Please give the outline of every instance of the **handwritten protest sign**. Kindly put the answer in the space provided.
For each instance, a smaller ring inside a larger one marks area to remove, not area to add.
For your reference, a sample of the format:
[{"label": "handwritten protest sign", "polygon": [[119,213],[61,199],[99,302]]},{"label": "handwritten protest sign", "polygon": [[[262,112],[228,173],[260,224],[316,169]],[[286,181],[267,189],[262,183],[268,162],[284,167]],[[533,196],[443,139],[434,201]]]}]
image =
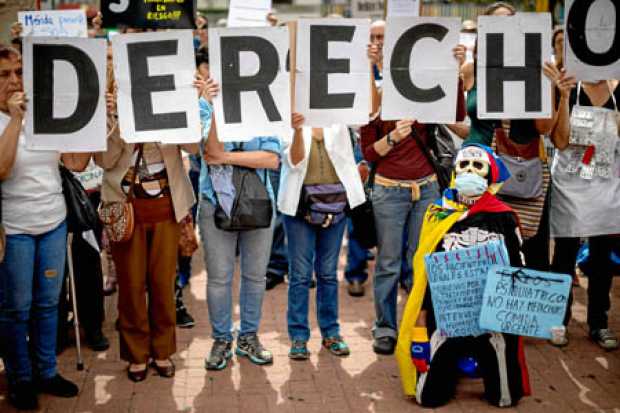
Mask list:
[{"label": "handwritten protest sign", "polygon": [[124,25],[135,28],[158,28],[191,29],[195,28],[195,0],[101,0],[101,7],[103,18],[103,25],[107,28],[112,28],[120,25]]},{"label": "handwritten protest sign", "polygon": [[489,269],[480,316],[480,327],[487,330],[547,339],[551,338],[551,328],[562,326],[572,280],[568,275],[536,271],[528,269],[503,266],[494,266]]},{"label": "handwritten protest sign", "polygon": [[480,312],[488,269],[494,265],[508,265],[509,261],[508,254],[504,243],[500,241],[494,241],[469,248],[431,254],[426,256],[425,262],[431,293],[437,328],[447,337],[475,336],[485,333],[479,326]]},{"label": "handwritten protest sign", "polygon": [[387,17],[414,17],[420,15],[420,0],[387,0]]},{"label": "handwritten protest sign", "polygon": [[22,26],[22,36],[44,36],[67,37],[87,37],[88,33],[87,28],[87,20],[84,10],[49,10],[47,11],[23,11],[18,13],[18,20]]},{"label": "handwritten protest sign", "polygon": [[230,0],[229,11],[227,22],[227,27],[255,27],[266,26],[268,25],[267,16],[271,10],[271,0]]},{"label": "handwritten protest sign", "polygon": [[384,14],[385,7],[384,0],[351,0],[351,18],[383,18]]}]

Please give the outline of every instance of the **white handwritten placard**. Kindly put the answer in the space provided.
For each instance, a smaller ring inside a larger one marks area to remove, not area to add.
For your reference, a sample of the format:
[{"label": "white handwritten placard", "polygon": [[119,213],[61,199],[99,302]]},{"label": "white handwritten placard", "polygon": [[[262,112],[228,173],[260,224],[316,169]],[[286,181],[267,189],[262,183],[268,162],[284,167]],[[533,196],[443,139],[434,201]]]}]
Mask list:
[{"label": "white handwritten placard", "polygon": [[22,36],[42,36],[65,37],[88,37],[86,14],[84,10],[80,9],[78,10],[57,10],[35,11],[22,11],[18,13],[18,20],[22,25]]}]

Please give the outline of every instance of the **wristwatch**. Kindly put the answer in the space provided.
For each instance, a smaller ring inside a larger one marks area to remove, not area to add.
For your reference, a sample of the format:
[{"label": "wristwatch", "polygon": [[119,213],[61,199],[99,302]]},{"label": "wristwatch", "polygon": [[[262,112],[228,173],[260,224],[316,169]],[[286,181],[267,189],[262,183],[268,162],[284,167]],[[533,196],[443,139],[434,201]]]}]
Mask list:
[{"label": "wristwatch", "polygon": [[387,138],[386,140],[387,144],[391,147],[393,147],[397,144],[396,143],[391,137],[391,132],[387,134]]}]

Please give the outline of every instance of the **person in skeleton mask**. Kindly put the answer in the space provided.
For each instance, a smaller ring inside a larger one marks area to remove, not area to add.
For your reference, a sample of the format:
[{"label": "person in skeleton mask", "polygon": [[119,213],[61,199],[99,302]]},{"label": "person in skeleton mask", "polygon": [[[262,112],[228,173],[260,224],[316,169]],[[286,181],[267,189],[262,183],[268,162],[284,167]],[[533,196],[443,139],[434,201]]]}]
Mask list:
[{"label": "person in skeleton mask", "polygon": [[406,306],[399,334],[396,352],[404,392],[409,396],[415,396],[418,403],[426,407],[436,407],[445,404],[454,396],[460,368],[464,360],[469,360],[483,378],[485,386],[485,397],[489,403],[499,407],[514,406],[521,397],[530,393],[528,376],[520,337],[501,333],[489,333],[476,337],[444,337],[437,328],[423,258],[430,253],[466,248],[491,241],[502,240],[507,248],[511,265],[522,266],[520,233],[518,217],[510,208],[494,196],[504,182],[509,178],[509,172],[503,163],[488,146],[477,144],[467,144],[458,152],[455,162],[455,175],[451,187],[445,190],[443,197],[428,208],[422,227],[419,247],[414,258],[414,285]]}]

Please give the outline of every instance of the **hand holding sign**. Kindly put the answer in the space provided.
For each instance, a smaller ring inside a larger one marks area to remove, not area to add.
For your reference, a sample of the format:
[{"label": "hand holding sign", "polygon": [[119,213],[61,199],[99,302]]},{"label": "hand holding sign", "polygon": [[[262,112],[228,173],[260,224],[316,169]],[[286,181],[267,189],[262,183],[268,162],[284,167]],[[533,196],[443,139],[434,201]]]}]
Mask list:
[{"label": "hand holding sign", "polygon": [[291,124],[293,129],[296,130],[300,130],[302,127],[305,121],[305,119],[303,115],[299,113],[294,112],[291,116]]},{"label": "hand holding sign", "polygon": [[26,108],[25,103],[26,105],[26,98],[24,92],[14,92],[9,98],[7,102],[9,113],[11,117],[23,118]]},{"label": "hand holding sign", "polygon": [[574,76],[568,76],[563,68],[561,71],[557,66],[557,65],[551,62],[545,62],[543,68],[543,72],[556,86],[560,92],[561,97],[565,99],[569,98],[571,91],[576,85],[576,80]]},{"label": "hand holding sign", "polygon": [[408,137],[412,132],[412,127],[415,121],[411,120],[403,119],[405,120],[400,120],[396,122],[396,128],[391,132],[391,139],[397,143]]}]

